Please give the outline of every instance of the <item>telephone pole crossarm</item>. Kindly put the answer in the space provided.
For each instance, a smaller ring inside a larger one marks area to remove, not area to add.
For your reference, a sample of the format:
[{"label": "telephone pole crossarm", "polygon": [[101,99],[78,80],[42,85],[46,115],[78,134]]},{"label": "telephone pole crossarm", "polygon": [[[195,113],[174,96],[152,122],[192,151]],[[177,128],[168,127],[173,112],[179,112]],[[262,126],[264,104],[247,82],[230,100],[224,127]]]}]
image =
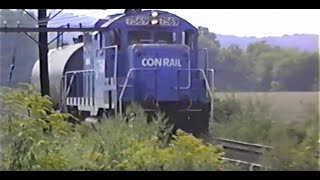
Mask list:
[{"label": "telephone pole crossarm", "polygon": [[[57,16],[61,11],[55,14],[51,19],[47,15],[47,9],[38,9],[38,20],[25,10],[23,11],[26,13],[34,20],[38,22],[38,27],[21,27],[18,20],[16,27],[8,27],[6,21],[3,22],[4,26],[0,27],[0,33],[24,33],[37,43],[38,43],[39,52],[40,70],[40,81],[41,93],[44,97],[46,95],[50,96],[50,90],[49,86],[50,84],[49,80],[48,63],[48,44],[52,43],[55,39],[48,43],[48,32],[57,32],[58,34],[57,38],[59,41],[59,36],[66,32],[88,32],[101,31],[105,31],[106,28],[98,27],[83,27],[81,22],[78,27],[70,27],[69,23],[66,27],[47,27],[49,21]],[[27,33],[35,32],[39,33],[38,41]]]},{"label": "telephone pole crossarm", "polygon": [[59,27],[21,27],[0,27],[0,33],[10,33],[29,32],[86,32],[101,31],[105,30],[105,28],[97,27]]}]

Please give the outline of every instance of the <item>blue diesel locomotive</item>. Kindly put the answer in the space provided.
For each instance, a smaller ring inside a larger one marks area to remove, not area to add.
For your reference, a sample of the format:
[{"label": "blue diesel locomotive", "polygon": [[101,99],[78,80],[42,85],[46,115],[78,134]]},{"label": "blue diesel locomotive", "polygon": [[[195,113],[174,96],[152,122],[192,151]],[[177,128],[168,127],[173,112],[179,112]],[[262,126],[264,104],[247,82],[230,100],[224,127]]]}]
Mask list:
[{"label": "blue diesel locomotive", "polygon": [[[213,113],[213,82],[214,70],[207,67],[207,54],[206,49],[198,49],[198,29],[187,21],[169,12],[152,10],[128,10],[123,13],[112,15],[95,23],[95,27],[102,27],[104,31],[89,33],[84,33],[82,42],[51,50],[49,54],[49,61],[50,93],[57,108],[70,112],[78,112],[83,116],[91,116],[96,117],[104,114],[111,115],[118,114],[122,115],[127,107],[133,102],[139,103],[150,116],[159,110],[167,115],[170,122],[174,124],[176,128],[182,129],[197,136],[202,133],[208,133],[209,120]],[[37,61],[32,72],[32,83],[39,87],[39,61]]]}]

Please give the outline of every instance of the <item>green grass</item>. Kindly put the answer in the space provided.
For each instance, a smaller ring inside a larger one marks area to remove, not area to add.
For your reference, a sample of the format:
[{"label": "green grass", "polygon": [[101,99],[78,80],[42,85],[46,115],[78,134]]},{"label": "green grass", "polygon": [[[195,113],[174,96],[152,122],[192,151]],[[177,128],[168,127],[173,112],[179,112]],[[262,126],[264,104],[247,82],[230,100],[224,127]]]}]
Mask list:
[{"label": "green grass", "polygon": [[319,145],[317,141],[319,140],[319,116],[318,93],[295,93],[283,92],[281,93],[222,93],[216,94],[217,99],[216,101],[215,120],[210,127],[210,131],[214,136],[254,143],[269,145],[275,148],[269,153],[265,154],[261,160],[265,170],[319,170],[319,162],[316,156]]},{"label": "green grass", "polygon": [[279,118],[276,118],[284,122],[291,122],[300,121],[305,119],[304,117],[307,111],[306,108],[311,104],[319,110],[319,92],[251,92],[245,93],[247,92],[227,93],[219,92],[214,94],[218,98],[224,98],[233,95],[242,102],[249,99],[255,100],[259,100],[260,102],[264,102],[271,105],[271,111]]}]

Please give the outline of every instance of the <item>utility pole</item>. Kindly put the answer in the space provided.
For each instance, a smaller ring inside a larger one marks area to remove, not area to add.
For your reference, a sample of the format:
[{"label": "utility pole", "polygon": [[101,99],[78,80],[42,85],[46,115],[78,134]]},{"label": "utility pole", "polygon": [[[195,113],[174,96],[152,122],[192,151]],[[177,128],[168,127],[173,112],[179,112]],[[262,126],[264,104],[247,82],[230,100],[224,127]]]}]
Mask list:
[{"label": "utility pole", "polygon": [[[49,81],[48,62],[48,33],[46,32],[39,32],[38,46],[39,50],[40,71],[40,80],[41,92],[42,96],[46,96],[44,95],[50,96]],[[47,17],[47,10],[45,9],[38,9],[38,22],[39,28],[47,28],[47,22],[48,24]]]},{"label": "utility pole", "polygon": [[[72,27],[68,24],[64,27],[47,27],[48,22],[62,12],[62,10],[51,17],[47,17],[47,9],[38,9],[38,18],[34,18],[29,12],[23,9],[23,11],[27,14],[34,20],[38,23],[38,27],[22,27],[18,25],[17,27],[7,27],[6,21],[3,22],[4,26],[0,28],[0,33],[18,33],[22,32],[30,38],[36,43],[38,44],[39,51],[40,71],[40,80],[41,92],[42,96],[46,95],[50,96],[50,89],[48,67],[48,45],[52,43],[52,42],[60,37],[65,32],[85,32],[102,31],[106,29],[102,27],[83,27],[81,22],[78,27]],[[48,44],[48,32],[57,32],[58,36],[52,40]],[[37,40],[27,33],[31,33],[32,32],[39,32],[39,39]]]}]

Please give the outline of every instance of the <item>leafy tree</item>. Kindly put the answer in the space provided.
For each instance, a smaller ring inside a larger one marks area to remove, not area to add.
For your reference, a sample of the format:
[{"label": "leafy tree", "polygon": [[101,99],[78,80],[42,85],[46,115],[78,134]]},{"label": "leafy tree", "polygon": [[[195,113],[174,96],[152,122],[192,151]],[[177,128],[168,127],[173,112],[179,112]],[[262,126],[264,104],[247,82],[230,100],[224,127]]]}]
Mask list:
[{"label": "leafy tree", "polygon": [[199,27],[199,48],[208,48],[210,68],[214,68],[216,70],[215,83],[217,90],[224,91],[315,91],[319,90],[319,62],[318,53],[302,52],[296,49],[292,49],[273,47],[264,41],[253,43],[249,45],[245,51],[244,51],[234,44],[227,48],[220,48],[219,44],[214,33],[210,33],[208,28],[203,27]]},{"label": "leafy tree", "polygon": [[[220,46],[218,41],[216,40],[216,36],[214,33],[210,33],[208,28],[200,27],[199,28],[198,47],[200,49],[207,48],[208,50],[208,62],[209,62],[208,66],[211,68],[215,66],[216,60],[218,58],[219,54],[219,50]],[[200,53],[202,53],[201,51]]]},{"label": "leafy tree", "polygon": [[291,59],[287,59],[280,62],[276,66],[273,74],[275,79],[278,80],[281,85],[281,90],[294,91],[310,91],[314,89],[314,84],[318,82],[319,78],[318,79],[319,73],[319,59],[317,53],[303,53],[297,55]]}]

